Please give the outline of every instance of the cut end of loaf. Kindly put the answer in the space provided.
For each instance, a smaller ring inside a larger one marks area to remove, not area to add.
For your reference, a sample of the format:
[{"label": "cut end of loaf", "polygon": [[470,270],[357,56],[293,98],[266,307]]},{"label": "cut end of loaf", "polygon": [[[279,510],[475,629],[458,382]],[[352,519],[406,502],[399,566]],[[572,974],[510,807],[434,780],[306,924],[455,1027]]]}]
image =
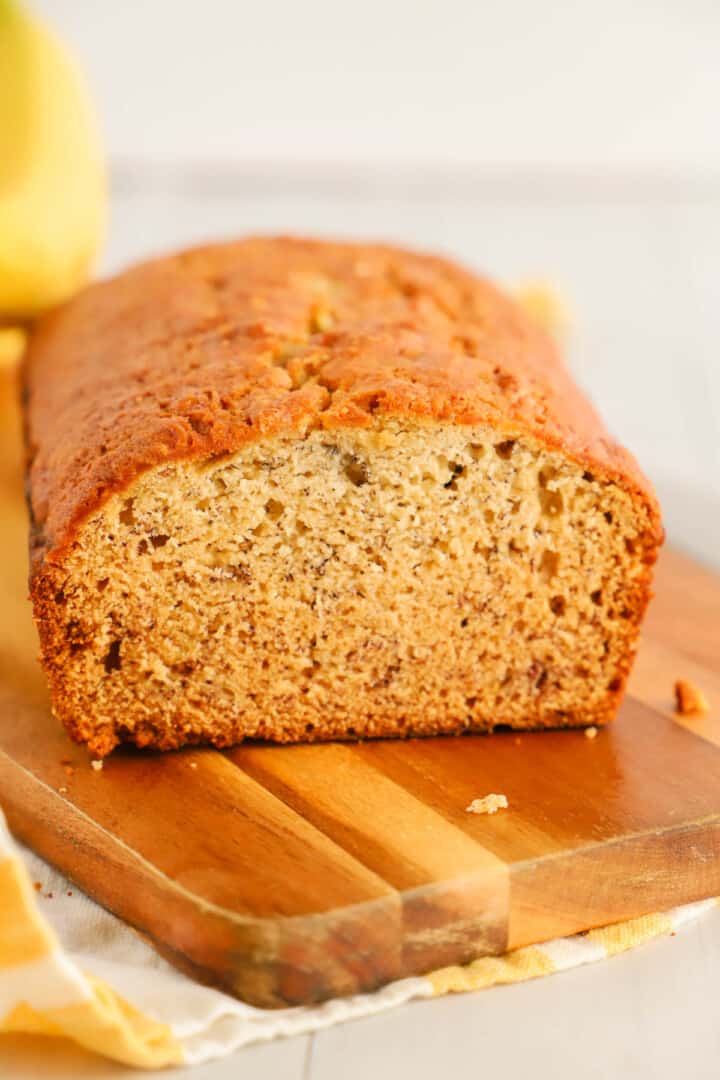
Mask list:
[{"label": "cut end of loaf", "polygon": [[234,744],[246,738],[288,741],[428,734],[606,723],[615,712],[631,664],[658,540],[647,508],[619,485],[524,437],[503,437],[494,429],[395,421],[371,429],[322,431],[257,443],[217,459],[157,465],[111,499],[81,527],[62,562],[45,564],[33,583],[34,597],[56,709],[72,735],[101,757],[122,741],[168,749],[188,743]]}]

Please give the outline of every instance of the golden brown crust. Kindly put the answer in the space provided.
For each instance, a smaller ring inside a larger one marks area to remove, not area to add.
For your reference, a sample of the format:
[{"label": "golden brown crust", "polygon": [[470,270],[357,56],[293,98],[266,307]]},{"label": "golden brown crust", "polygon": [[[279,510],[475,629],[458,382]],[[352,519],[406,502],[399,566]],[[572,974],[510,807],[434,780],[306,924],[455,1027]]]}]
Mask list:
[{"label": "golden brown crust", "polygon": [[368,425],[379,415],[472,424],[488,423],[509,434],[527,433],[564,452],[599,476],[617,482],[647,505],[652,523],[649,550],[662,539],[655,496],[632,456],[609,436],[594,410],[567,373],[550,338],[494,286],[446,260],[383,246],[344,244],[285,238],[253,238],[190,251],[137,266],[116,278],[94,286],[44,320],[33,338],[25,370],[33,567],[58,558],[77,528],[108,496],[160,462],[225,454],[275,433]]}]

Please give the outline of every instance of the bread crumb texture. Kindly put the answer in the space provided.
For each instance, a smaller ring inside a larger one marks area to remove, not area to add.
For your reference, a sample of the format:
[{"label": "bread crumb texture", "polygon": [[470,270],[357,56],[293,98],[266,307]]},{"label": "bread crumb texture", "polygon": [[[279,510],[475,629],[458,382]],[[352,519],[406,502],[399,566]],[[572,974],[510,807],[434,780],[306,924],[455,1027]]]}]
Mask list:
[{"label": "bread crumb texture", "polygon": [[592,725],[584,729],[586,730],[584,732],[586,738],[591,740],[596,738],[598,734],[598,727]]},{"label": "bread crumb texture", "polygon": [[702,690],[689,680],[680,679],[676,681],[674,689],[676,702],[676,712],[681,716],[704,715],[709,712],[709,704]]},{"label": "bread crumb texture", "polygon": [[495,794],[491,793],[484,797],[474,799],[466,808],[467,812],[478,814],[494,814],[500,809],[504,809],[508,807],[508,798],[503,794]]},{"label": "bread crumb texture", "polygon": [[31,587],[55,709],[73,735],[100,758],[121,741],[165,749],[203,741],[226,747],[247,737],[286,741],[599,724],[613,717],[631,665],[661,531],[655,498],[631,457],[612,441],[563,368],[548,337],[495,287],[442,260],[375,247],[257,239],[194,251],[142,266],[91,289],[44,322],[31,346],[26,375],[32,533]]}]

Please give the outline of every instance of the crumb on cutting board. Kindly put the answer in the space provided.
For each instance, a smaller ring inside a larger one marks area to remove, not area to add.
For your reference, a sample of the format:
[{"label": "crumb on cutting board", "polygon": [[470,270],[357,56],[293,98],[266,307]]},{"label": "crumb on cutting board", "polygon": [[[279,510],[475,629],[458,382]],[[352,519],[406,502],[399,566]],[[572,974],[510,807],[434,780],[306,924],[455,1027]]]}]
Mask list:
[{"label": "crumb on cutting board", "polygon": [[593,739],[597,737],[598,731],[598,727],[592,725],[584,729],[584,734],[587,739]]},{"label": "crumb on cutting board", "polygon": [[495,814],[499,809],[508,808],[508,798],[503,794],[496,794],[492,793],[480,798],[474,799],[466,808],[467,812],[479,814]]},{"label": "crumb on cutting board", "polygon": [[685,716],[706,714],[709,710],[709,704],[703,692],[689,680],[680,679],[675,682],[674,688],[676,703],[676,712],[680,715]]},{"label": "crumb on cutting board", "polygon": [[102,759],[93,759],[90,763],[93,770],[98,771],[102,770],[103,766],[103,762]]}]

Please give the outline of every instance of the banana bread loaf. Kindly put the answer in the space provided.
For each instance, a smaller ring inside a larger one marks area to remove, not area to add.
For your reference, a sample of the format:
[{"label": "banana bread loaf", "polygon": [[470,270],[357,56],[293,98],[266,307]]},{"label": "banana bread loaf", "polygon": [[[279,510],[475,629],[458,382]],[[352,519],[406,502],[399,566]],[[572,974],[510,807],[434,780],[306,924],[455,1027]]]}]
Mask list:
[{"label": "banana bread loaf", "polygon": [[55,711],[73,737],[101,756],[123,741],[166,749],[193,742],[227,746],[248,737],[289,741],[602,724],[615,714],[630,669],[662,531],[655,497],[632,457],[611,439],[563,366],[549,337],[492,284],[445,260],[386,247],[253,237],[158,259],[94,286],[40,323],[25,369],[31,544],[31,592]]}]

